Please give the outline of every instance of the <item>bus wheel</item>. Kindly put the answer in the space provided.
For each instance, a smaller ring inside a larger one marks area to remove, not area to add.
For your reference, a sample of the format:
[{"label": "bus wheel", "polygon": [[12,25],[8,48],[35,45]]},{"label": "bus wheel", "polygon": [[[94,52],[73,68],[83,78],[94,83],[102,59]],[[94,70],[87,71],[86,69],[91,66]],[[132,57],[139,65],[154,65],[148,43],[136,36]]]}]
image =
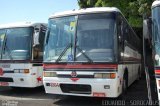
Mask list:
[{"label": "bus wheel", "polygon": [[124,98],[126,93],[127,93],[128,80],[128,76],[127,73],[124,73],[123,77],[122,88],[122,92],[121,97]]},{"label": "bus wheel", "polygon": [[122,93],[126,93],[127,85],[127,76],[128,75],[124,74],[122,85]]},{"label": "bus wheel", "polygon": [[128,83],[127,85],[128,82],[127,79],[127,73],[125,73],[123,77],[122,86],[122,92],[120,96],[120,99],[123,99],[124,101],[125,97],[125,96],[127,92],[126,93]]},{"label": "bus wheel", "polygon": [[19,87],[12,87],[11,86],[12,90],[17,91],[21,90],[23,88]]},{"label": "bus wheel", "polygon": [[141,78],[141,71],[139,66],[138,71],[138,75],[137,80],[140,80]]}]

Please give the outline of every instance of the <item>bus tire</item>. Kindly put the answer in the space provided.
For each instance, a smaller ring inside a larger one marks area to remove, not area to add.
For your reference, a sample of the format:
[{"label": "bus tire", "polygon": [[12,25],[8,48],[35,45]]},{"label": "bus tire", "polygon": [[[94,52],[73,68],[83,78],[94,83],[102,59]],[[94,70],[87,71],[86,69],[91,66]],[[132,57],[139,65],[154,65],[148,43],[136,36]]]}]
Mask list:
[{"label": "bus tire", "polygon": [[17,91],[21,90],[23,88],[19,87],[12,87],[11,86],[12,90]]},{"label": "bus tire", "polygon": [[138,71],[138,75],[137,80],[139,81],[141,78],[141,70],[139,66]]},{"label": "bus tire", "polygon": [[123,76],[122,88],[122,92],[120,96],[121,99],[125,99],[125,96],[127,92],[128,82],[128,73],[126,71]]},{"label": "bus tire", "polygon": [[127,85],[128,81],[128,77],[127,79],[128,76],[126,72],[123,77],[122,88],[122,92],[125,93],[126,93],[126,91],[128,84]]}]

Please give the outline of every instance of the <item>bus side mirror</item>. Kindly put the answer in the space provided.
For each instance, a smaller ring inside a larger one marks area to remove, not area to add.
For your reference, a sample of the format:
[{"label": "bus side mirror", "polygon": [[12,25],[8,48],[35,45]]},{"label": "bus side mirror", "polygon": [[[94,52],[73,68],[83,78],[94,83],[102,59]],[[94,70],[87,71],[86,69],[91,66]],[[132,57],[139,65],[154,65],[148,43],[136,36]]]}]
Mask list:
[{"label": "bus side mirror", "polygon": [[122,44],[123,42],[123,40],[121,36],[119,36],[119,43]]},{"label": "bus side mirror", "polygon": [[46,44],[48,44],[49,38],[50,30],[47,30],[46,35],[45,45]]},{"label": "bus side mirror", "polygon": [[39,31],[36,30],[34,33],[34,40],[33,44],[34,42],[33,47],[34,47],[40,44],[39,41]]},{"label": "bus side mirror", "polygon": [[152,36],[152,29],[151,25],[152,27],[152,22],[151,18],[150,18],[143,20],[143,35],[144,39],[148,39],[151,40]]}]

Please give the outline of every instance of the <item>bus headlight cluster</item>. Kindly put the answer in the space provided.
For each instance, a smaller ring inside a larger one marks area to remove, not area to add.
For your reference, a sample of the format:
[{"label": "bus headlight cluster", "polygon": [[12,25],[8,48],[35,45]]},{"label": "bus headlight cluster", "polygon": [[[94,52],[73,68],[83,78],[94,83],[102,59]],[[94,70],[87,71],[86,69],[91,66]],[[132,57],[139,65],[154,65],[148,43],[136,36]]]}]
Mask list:
[{"label": "bus headlight cluster", "polygon": [[116,78],[116,73],[95,73],[94,76],[94,78],[105,78],[112,79]]},{"label": "bus headlight cluster", "polygon": [[43,75],[45,77],[57,77],[57,73],[55,72],[44,72]]},{"label": "bus headlight cluster", "polygon": [[14,69],[14,73],[29,73],[29,69]]}]

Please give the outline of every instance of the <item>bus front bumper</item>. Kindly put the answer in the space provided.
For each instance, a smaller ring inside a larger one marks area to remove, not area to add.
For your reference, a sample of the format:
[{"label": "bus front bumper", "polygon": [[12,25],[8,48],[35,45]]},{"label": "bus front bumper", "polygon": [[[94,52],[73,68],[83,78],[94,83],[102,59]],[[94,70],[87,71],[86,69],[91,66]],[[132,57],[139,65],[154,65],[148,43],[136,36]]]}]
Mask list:
[{"label": "bus front bumper", "polygon": [[[23,87],[32,88],[37,87],[38,81],[37,80],[35,76],[33,76],[35,77],[31,76],[26,75],[28,76],[23,75],[25,76],[20,76],[12,77],[14,76],[10,77],[12,76],[8,77],[10,76],[6,77],[8,76],[2,77],[0,77],[0,86],[4,86],[19,87]],[[39,82],[39,83],[43,83],[41,82]]]},{"label": "bus front bumper", "polygon": [[43,82],[45,89],[46,93],[55,94],[67,95],[80,96],[97,97],[109,97],[114,98],[119,96],[121,92],[121,87],[119,79],[85,79],[87,78],[76,80],[78,81],[70,81],[70,79],[69,78],[65,78],[62,80],[58,78],[51,78],[43,77]]}]

